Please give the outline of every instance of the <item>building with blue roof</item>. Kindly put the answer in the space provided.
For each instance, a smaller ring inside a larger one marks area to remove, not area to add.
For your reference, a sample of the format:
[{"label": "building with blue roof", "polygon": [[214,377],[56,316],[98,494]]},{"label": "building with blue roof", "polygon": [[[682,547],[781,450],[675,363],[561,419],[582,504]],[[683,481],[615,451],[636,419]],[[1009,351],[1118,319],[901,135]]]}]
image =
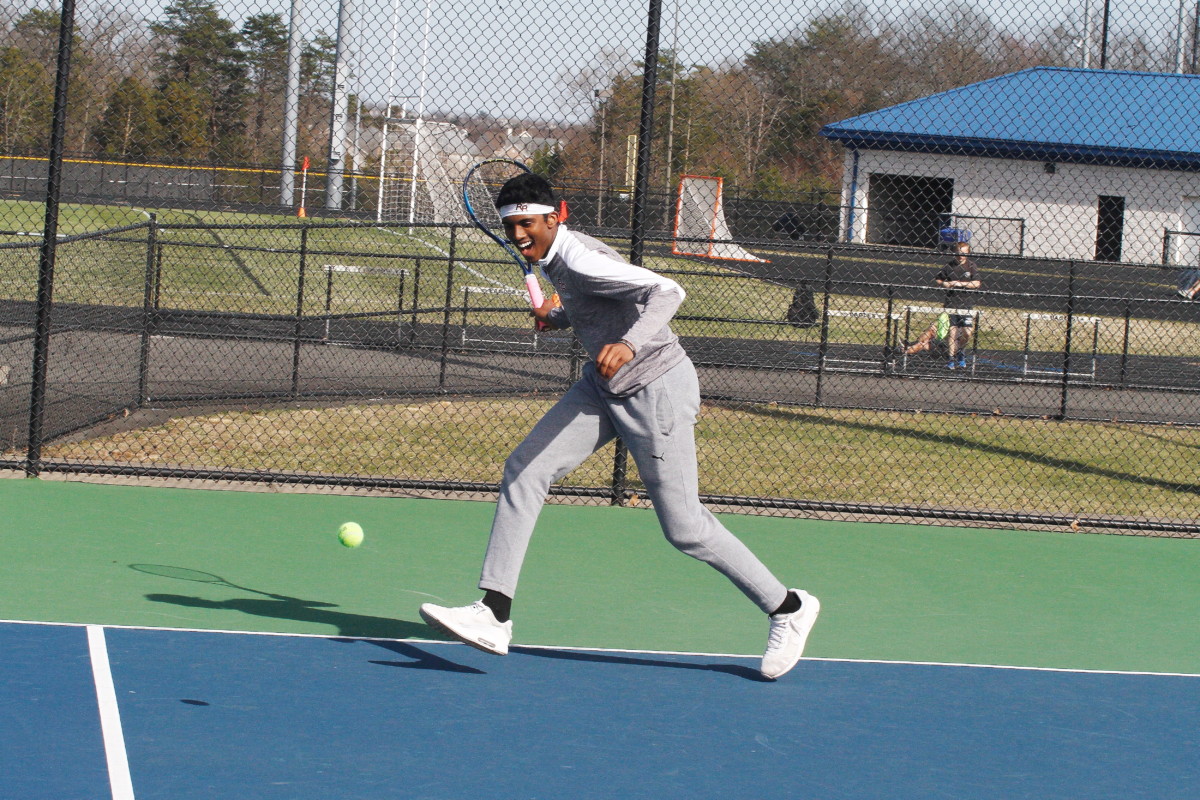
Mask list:
[{"label": "building with blue roof", "polygon": [[1044,257],[1151,263],[1198,263],[1200,242],[1200,75],[1041,67],[1016,72],[826,125],[819,134],[845,146],[842,235],[847,241],[922,247],[969,237],[975,251]]}]

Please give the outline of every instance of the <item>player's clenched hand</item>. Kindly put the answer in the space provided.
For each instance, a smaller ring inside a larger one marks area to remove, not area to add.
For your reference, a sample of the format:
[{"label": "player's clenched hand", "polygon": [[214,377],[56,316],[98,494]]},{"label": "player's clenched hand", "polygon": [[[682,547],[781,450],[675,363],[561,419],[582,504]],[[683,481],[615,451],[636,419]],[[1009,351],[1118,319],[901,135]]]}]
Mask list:
[{"label": "player's clenched hand", "polygon": [[541,306],[531,311],[532,316],[537,320],[540,328],[553,330],[556,327],[549,322],[549,316],[554,309],[562,305],[558,294],[556,293],[546,298]]},{"label": "player's clenched hand", "polygon": [[633,359],[634,353],[627,344],[621,342],[605,345],[600,352],[596,359],[596,363],[599,374],[606,380],[611,379],[621,367]]}]

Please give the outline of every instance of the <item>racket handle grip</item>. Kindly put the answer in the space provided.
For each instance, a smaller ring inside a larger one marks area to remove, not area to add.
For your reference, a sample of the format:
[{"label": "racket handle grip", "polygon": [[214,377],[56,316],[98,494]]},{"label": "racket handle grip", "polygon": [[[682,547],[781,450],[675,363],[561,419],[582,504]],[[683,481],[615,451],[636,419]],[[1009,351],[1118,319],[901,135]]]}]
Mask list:
[{"label": "racket handle grip", "polygon": [[531,304],[533,308],[540,308],[544,303],[544,296],[536,275],[530,274],[525,275],[525,281]]},{"label": "racket handle grip", "polygon": [[[540,308],[543,304],[545,299],[536,275],[532,273],[525,275],[525,281],[532,308]],[[547,330],[548,326],[539,320],[536,323],[537,330],[542,331]]]}]

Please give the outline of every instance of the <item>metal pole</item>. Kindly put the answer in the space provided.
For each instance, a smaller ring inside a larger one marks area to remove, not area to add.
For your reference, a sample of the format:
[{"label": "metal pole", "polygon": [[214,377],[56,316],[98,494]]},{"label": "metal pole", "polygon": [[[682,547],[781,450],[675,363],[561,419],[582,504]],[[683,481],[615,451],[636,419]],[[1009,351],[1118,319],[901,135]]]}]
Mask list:
[{"label": "metal pole", "polygon": [[354,37],[355,0],[340,0],[338,24],[335,48],[335,62],[331,102],[325,209],[330,210],[341,210],[343,198],[343,177],[345,169],[345,152],[347,117],[347,86],[351,77],[347,54],[349,43]]},{"label": "metal pole", "polygon": [[1179,74],[1184,74],[1184,36],[1186,12],[1185,4],[1187,0],[1179,0],[1178,12],[1177,17],[1175,51],[1175,72]]},{"label": "metal pole", "polygon": [[377,191],[375,221],[381,223],[384,205],[388,135],[388,127],[392,114],[395,79],[396,43],[399,11],[399,0],[393,0],[390,18],[390,38],[388,56],[388,68],[386,82],[386,108],[381,130],[379,170],[379,177]]},{"label": "metal pole", "polygon": [[156,306],[155,301],[157,290],[156,284],[157,270],[156,256],[158,249],[158,230],[157,215],[151,212],[147,235],[146,267],[144,277],[144,291],[139,353],[138,382],[135,404],[139,408],[147,403],[150,399],[147,395],[148,375],[150,352],[150,339],[155,326]]},{"label": "metal pole", "polygon": [[1197,70],[1197,47],[1200,42],[1200,2],[1195,3],[1195,11],[1193,16],[1192,35],[1192,47],[1189,70],[1189,74],[1195,74]]},{"label": "metal pole", "polygon": [[1066,326],[1062,367],[1063,372],[1060,388],[1060,404],[1057,419],[1062,420],[1066,419],[1068,406],[1072,341],[1072,333],[1074,317],[1077,263],[1072,259],[1069,271],[1066,310],[1065,308]]},{"label": "metal pole", "polygon": [[297,291],[296,312],[294,320],[291,383],[291,395],[294,399],[299,395],[301,350],[301,340],[303,333],[305,298],[305,278],[307,266],[309,223],[304,223],[301,228],[300,251]]},{"label": "metal pole", "polygon": [[287,72],[284,102],[284,114],[280,194],[280,206],[289,207],[294,205],[294,195],[298,132],[300,81],[300,66],[303,48],[303,38],[300,31],[300,24],[303,14],[303,0],[291,0],[287,54]]},{"label": "metal pole", "polygon": [[359,155],[361,120],[361,99],[360,95],[354,95],[354,120],[352,154],[350,162],[351,173],[350,182],[350,200],[349,207],[351,211],[356,211],[358,207],[358,176],[360,169],[360,159]]},{"label": "metal pole", "polygon": [[63,173],[62,162],[66,131],[66,117],[75,9],[75,0],[63,0],[60,20],[55,89],[50,137],[49,161],[43,234],[39,258],[39,271],[27,448],[25,473],[32,478],[38,474],[46,396],[55,264],[60,195]]},{"label": "metal pole", "polygon": [[599,100],[600,110],[600,147],[599,186],[597,194],[597,227],[601,227],[603,223],[603,204],[605,192],[606,118],[607,104],[604,98],[600,96],[600,90],[596,89],[596,95]]},{"label": "metal pole", "polygon": [[1085,0],[1083,14],[1083,31],[1081,41],[1081,66],[1086,69],[1090,67],[1090,44],[1091,22],[1091,0]]},{"label": "metal pole", "polygon": [[[675,0],[673,8],[670,87],[667,133],[665,153],[665,194],[669,198],[674,194],[673,176],[673,139],[678,61],[677,44],[678,40],[679,2]],[[671,230],[673,204],[667,201],[664,205],[664,225],[667,230]]]},{"label": "metal pole", "polygon": [[446,265],[446,281],[443,316],[441,330],[441,350],[439,362],[438,393],[445,393],[445,386],[448,366],[449,344],[449,334],[454,286],[454,266],[456,262],[458,225],[453,225],[450,230],[450,238],[448,258]]},{"label": "metal pole", "polygon": [[1101,39],[1101,50],[1100,69],[1107,69],[1107,60],[1109,29],[1110,9],[1111,0],[1105,0],[1103,9]]},{"label": "metal pole", "polygon": [[824,281],[823,300],[820,337],[816,370],[816,381],[814,399],[814,403],[817,407],[821,407],[823,402],[824,375],[829,345],[829,310],[831,299],[833,280],[834,251],[831,247],[827,252]]},{"label": "metal pole", "polygon": [[657,78],[661,9],[661,0],[650,0],[647,18],[647,31],[638,140],[636,176],[633,201],[630,260],[633,265],[641,266],[643,261],[651,162],[651,145],[653,126],[653,115]]}]

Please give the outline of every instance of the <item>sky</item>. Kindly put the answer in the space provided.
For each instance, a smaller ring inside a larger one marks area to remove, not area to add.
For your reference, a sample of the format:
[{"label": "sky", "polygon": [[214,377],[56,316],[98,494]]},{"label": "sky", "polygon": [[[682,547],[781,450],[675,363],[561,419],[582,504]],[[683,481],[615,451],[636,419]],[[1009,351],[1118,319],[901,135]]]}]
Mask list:
[{"label": "sky", "polygon": [[[578,121],[592,116],[592,85],[605,85],[605,71],[615,65],[632,68],[645,54],[648,0],[583,0],[567,5],[531,0],[340,0],[348,5],[353,29],[344,35],[355,76],[349,91],[360,94],[366,103],[382,105],[389,94],[413,113],[422,95],[428,112],[481,113],[502,118]],[[681,63],[717,66],[744,58],[756,42],[778,39],[802,30],[812,17],[837,11],[844,3],[836,0],[662,0],[661,47],[677,46]],[[1044,26],[1047,20],[1068,20],[1078,27],[1085,3],[1089,4],[1098,31],[1103,0],[983,0],[967,3],[944,0],[872,0],[860,3],[872,20],[903,15],[920,6],[947,18],[955,4],[985,13],[997,27],[1020,32]],[[279,13],[287,21],[293,1],[298,4],[305,34],[337,32],[339,0],[218,0],[222,15],[236,23],[254,13]],[[1174,33],[1181,0],[1111,0],[1111,30],[1118,31],[1134,26],[1168,37]],[[141,7],[143,16],[157,20],[165,3],[154,0]],[[81,0],[80,14],[101,13],[102,4]],[[1183,0],[1190,21],[1196,0]],[[140,5],[126,0],[119,7],[133,12]],[[423,27],[426,11],[430,24],[427,38]]]}]

